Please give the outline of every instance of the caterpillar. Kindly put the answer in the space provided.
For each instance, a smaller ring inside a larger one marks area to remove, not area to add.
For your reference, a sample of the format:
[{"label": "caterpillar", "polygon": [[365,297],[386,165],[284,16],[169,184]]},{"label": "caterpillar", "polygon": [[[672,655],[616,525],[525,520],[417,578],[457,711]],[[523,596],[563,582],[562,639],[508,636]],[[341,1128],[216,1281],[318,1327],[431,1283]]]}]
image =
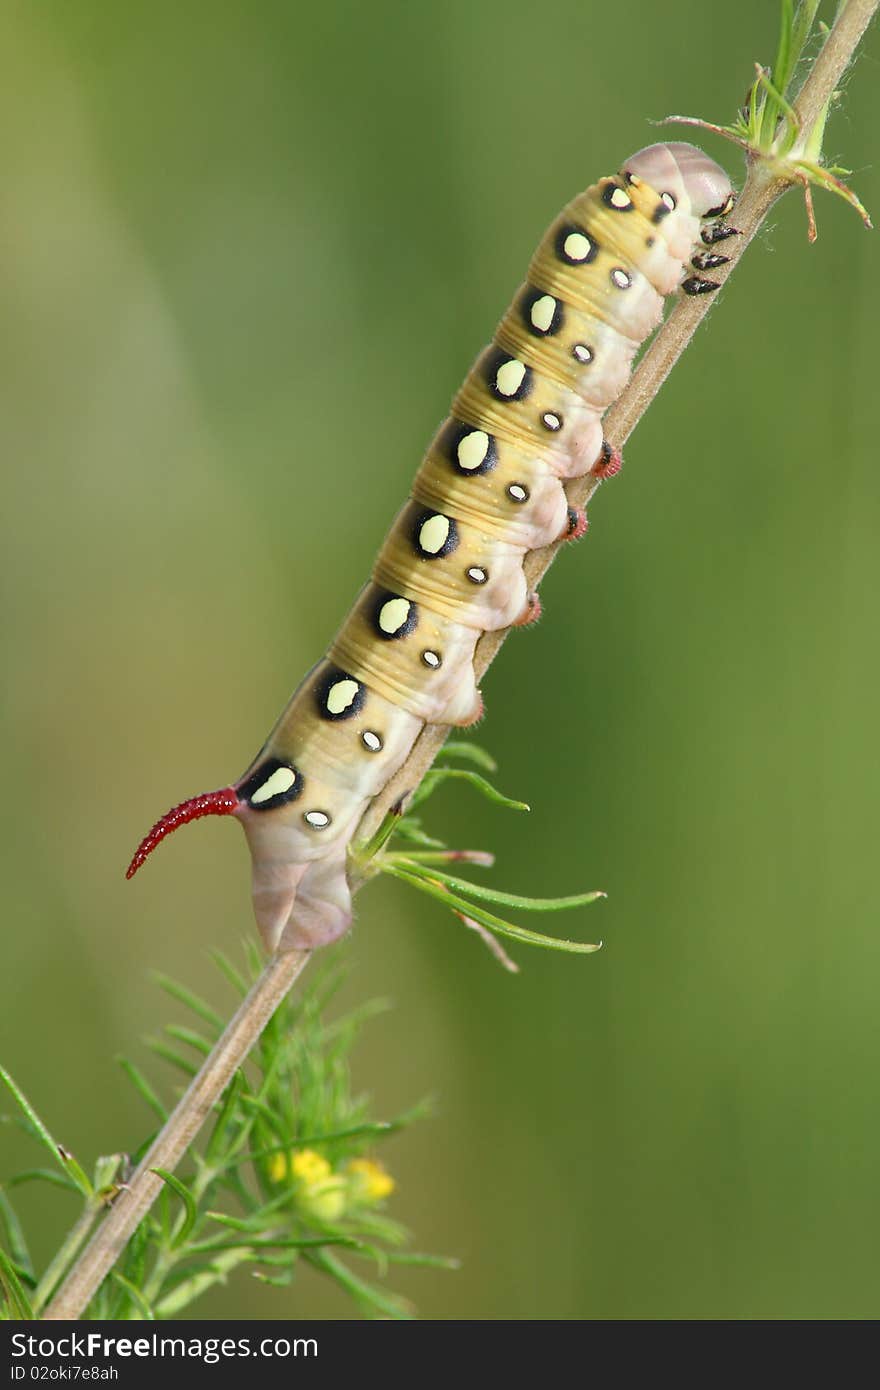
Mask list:
[{"label": "caterpillar", "polygon": [[627,383],[636,351],[662,318],[664,297],[678,290],[701,295],[718,287],[702,274],[729,259],[710,248],[736,232],[725,220],[735,196],[725,171],[692,145],[672,142],[648,146],[629,159],[618,175],[600,180],[568,204],[547,231],[490,345],[479,355],[424,457],[408,498],[386,537],[371,575],[325,657],[304,678],[254,761],[236,783],[178,804],[156,823],[141,843],[126,872],[130,878],[162,839],[181,825],[208,815],[234,815],[243,826],[252,858],[252,894],[256,920],[267,950],[310,949],[339,939],[350,927],[353,906],[346,872],[348,847],[367,804],[401,767],[425,723],[469,726],[483,714],[472,663],[481,633],[534,621],[541,609],[527,585],[522,563],[527,552],[556,540],[576,539],[586,528],[585,514],[569,507],[563,483],[587,473],[602,482],[620,469],[620,457],[603,438],[602,416]]}]

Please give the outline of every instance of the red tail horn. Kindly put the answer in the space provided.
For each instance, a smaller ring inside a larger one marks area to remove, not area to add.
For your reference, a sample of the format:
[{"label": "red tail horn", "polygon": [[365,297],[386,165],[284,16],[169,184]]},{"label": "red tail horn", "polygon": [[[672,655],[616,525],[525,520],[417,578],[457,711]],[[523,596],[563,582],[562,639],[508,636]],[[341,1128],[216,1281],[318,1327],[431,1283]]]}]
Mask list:
[{"label": "red tail horn", "polygon": [[130,879],[160,842],[168,835],[181,826],[191,821],[210,815],[228,815],[234,813],[240,803],[236,791],[231,787],[196,796],[174,807],[157,822],[141,842],[126,872],[126,878]]}]

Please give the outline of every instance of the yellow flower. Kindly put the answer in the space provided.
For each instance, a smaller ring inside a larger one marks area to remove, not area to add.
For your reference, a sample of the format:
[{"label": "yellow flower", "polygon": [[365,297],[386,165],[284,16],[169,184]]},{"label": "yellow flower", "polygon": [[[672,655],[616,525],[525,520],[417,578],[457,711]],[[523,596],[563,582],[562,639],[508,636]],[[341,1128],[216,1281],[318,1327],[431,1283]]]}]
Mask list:
[{"label": "yellow flower", "polygon": [[351,1178],[352,1194],[357,1201],[378,1202],[391,1194],[395,1188],[395,1181],[379,1162],[369,1159],[361,1158],[351,1160],[347,1166],[347,1171]]},{"label": "yellow flower", "polygon": [[332,1171],[331,1166],[327,1159],[313,1150],[305,1149],[296,1151],[291,1154],[291,1169],[294,1176],[306,1185],[310,1185],[320,1182],[330,1176]]},{"label": "yellow flower", "polygon": [[327,1178],[331,1172],[331,1166],[325,1158],[313,1150],[304,1149],[274,1154],[268,1161],[268,1175],[271,1181],[279,1183],[292,1178],[305,1185],[313,1184]]},{"label": "yellow flower", "polygon": [[289,1154],[280,1152],[271,1156],[268,1161],[267,1168],[268,1176],[273,1183],[281,1183],[290,1176],[289,1161]]}]

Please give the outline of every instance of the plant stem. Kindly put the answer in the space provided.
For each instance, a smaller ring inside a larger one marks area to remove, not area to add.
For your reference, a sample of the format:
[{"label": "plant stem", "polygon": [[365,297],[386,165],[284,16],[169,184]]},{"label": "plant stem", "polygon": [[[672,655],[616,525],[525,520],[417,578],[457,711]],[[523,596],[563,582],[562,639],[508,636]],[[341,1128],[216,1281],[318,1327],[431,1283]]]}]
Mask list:
[{"label": "plant stem", "polygon": [[[309,952],[289,952],[271,959],[164,1126],[126,1188],[121,1191],[109,1213],[44,1315],[49,1321],[78,1318],[162,1189],[162,1180],[150,1170],[160,1167],[172,1172],[236,1070],[307,963]],[[630,384],[605,417],[606,437],[621,447],[655,397],[667,375],[692,338],[709,309],[711,295],[680,300],[642,358]],[[849,64],[880,0],[847,0],[793,105],[806,138],[827,105]],[[427,725],[401,770],[372,802],[359,827],[358,839],[373,835],[392,806],[417,788],[450,731],[443,726]],[[758,161],[752,161],[734,216],[740,234],[731,261],[720,278],[726,279],[775,202],[792,186],[791,181],[772,172]],[[558,545],[530,552],[523,565],[531,588],[535,588],[556,556]],[[508,634],[506,630],[484,634],[477,645],[475,663],[478,678],[485,672]],[[567,489],[571,505],[584,506],[596,490],[599,482],[589,477],[576,480]],[[354,869],[353,890],[362,885],[366,875]]]},{"label": "plant stem", "polygon": [[68,1320],[78,1318],[122,1252],[129,1239],[162,1190],[163,1182],[152,1169],[159,1168],[173,1171],[238,1068],[310,958],[310,952],[288,952],[271,958],[177,1105],[127,1185],[122,1188],[108,1214],[43,1316],[47,1320]]},{"label": "plant stem", "polygon": [[32,1298],[32,1306],[35,1313],[39,1313],[45,1301],[49,1298],[70,1264],[75,1259],[97,1220],[102,1202],[93,1198],[88,1200],[83,1211],[47,1268]]}]

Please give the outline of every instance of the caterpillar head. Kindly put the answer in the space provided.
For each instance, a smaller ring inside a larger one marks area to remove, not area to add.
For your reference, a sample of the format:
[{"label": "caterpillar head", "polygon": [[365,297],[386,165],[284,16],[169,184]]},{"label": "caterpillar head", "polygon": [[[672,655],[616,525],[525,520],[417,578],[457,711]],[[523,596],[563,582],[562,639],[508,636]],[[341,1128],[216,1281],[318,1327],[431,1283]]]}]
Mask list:
[{"label": "caterpillar head", "polygon": [[685,142],[665,142],[651,145],[637,152],[626,164],[626,173],[635,175],[663,195],[668,194],[678,203],[684,194],[689,201],[691,212],[700,220],[726,215],[734,205],[735,193],[726,171],[698,148]]}]

